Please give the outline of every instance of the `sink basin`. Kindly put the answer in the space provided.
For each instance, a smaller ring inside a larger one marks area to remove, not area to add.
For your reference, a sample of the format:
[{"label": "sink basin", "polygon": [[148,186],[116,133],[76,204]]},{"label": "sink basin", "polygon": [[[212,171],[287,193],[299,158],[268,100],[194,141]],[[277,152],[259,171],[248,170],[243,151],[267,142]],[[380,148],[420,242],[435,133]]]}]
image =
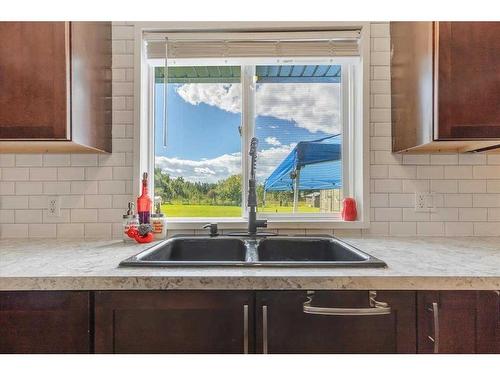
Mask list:
[{"label": "sink basin", "polygon": [[238,266],[311,267],[382,267],[387,266],[384,262],[342,241],[330,236],[312,237],[292,237],[280,236],[267,238],[255,237],[230,237],[226,236],[214,237],[201,236],[197,237],[183,236],[177,236],[159,243],[144,251],[121,262],[119,266]]},{"label": "sink basin", "polygon": [[177,237],[164,241],[141,253],[122,262],[120,265],[190,265],[194,263],[199,264],[213,263],[218,264],[226,263],[231,264],[245,262],[246,256],[246,247],[244,241],[234,238],[189,237]]},{"label": "sink basin", "polygon": [[301,238],[299,239],[291,237],[292,238],[272,238],[261,240],[257,248],[258,260],[264,262],[332,262],[361,262],[369,260],[369,256],[361,253],[331,238]]}]

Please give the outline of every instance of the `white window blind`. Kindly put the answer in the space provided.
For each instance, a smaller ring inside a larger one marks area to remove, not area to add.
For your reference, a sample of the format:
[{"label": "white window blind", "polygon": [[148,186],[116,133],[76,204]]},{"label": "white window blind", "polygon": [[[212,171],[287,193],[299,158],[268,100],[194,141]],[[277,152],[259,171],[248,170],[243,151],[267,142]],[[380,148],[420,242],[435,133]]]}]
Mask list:
[{"label": "white window blind", "polygon": [[316,57],[339,56],[359,56],[359,46],[360,30],[339,30],[333,31],[281,32],[250,32],[228,33],[168,33],[148,32],[143,35],[146,45],[146,55],[148,59],[164,59],[168,52],[168,59],[195,58],[275,57]]}]

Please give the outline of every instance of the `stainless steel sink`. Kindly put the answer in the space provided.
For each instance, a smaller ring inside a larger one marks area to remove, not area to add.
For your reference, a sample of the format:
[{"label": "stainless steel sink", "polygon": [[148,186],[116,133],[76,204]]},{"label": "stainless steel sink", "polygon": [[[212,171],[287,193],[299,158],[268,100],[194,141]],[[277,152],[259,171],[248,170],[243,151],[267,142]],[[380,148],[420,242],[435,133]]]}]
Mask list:
[{"label": "stainless steel sink", "polygon": [[330,236],[312,237],[293,237],[279,236],[270,238],[250,237],[237,238],[233,237],[177,236],[159,243],[144,251],[121,262],[119,266],[239,266],[314,267],[386,267],[384,262],[340,240]]}]

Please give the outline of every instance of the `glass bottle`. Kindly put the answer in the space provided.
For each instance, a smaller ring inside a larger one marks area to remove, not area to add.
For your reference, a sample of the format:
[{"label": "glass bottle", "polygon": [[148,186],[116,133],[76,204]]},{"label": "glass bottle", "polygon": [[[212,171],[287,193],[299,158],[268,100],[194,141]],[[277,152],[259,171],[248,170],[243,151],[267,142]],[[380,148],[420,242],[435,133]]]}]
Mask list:
[{"label": "glass bottle", "polygon": [[150,217],[152,206],[152,201],[149,195],[148,190],[148,173],[143,173],[142,186],[142,191],[141,195],[137,199],[137,208],[139,219],[140,224],[150,224]]}]

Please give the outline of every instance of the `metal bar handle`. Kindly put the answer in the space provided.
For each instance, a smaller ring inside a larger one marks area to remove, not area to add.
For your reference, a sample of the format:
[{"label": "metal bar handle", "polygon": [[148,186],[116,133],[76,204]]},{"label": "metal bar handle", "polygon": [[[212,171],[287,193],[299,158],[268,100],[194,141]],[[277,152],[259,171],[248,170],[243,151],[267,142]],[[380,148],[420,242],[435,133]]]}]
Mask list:
[{"label": "metal bar handle", "polygon": [[263,304],[262,309],[262,314],[263,334],[263,354],[268,354],[268,306]]},{"label": "metal bar handle", "polygon": [[314,295],[314,291],[308,291],[308,295],[307,299],[303,304],[303,312],[307,314],[338,316],[362,316],[385,315],[391,314],[391,308],[386,302],[376,301],[376,291],[369,291],[369,297],[370,307],[366,308],[342,308],[320,307],[312,306],[312,302]]},{"label": "metal bar handle", "polygon": [[433,353],[438,354],[439,352],[440,336],[439,315],[439,310],[438,303],[433,301],[432,306],[432,307],[428,309],[433,312],[434,337],[428,335],[428,339],[432,342],[433,342]]},{"label": "metal bar handle", "polygon": [[249,308],[247,304],[246,303],[243,307],[243,318],[244,322],[243,333],[244,340],[243,338],[244,354],[248,354],[249,350],[249,337],[248,332],[249,328],[248,313],[248,308]]}]

